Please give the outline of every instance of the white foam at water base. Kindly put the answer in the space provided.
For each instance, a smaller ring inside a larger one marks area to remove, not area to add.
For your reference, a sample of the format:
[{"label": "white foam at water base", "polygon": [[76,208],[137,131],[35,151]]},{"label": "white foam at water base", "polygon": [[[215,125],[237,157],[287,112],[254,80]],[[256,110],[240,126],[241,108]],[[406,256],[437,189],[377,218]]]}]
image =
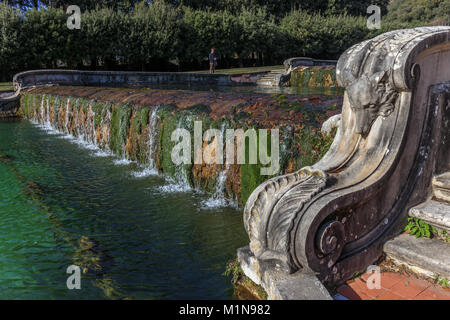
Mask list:
[{"label": "white foam at water base", "polygon": [[79,138],[74,138],[73,142],[78,145],[78,146],[87,150],[94,151],[100,150],[99,149],[95,144],[88,142],[87,143],[84,139],[83,141],[83,137],[77,137]]},{"label": "white foam at water base", "polygon": [[136,178],[143,178],[151,176],[158,176],[158,171],[155,169],[147,167],[140,171],[137,171],[131,172],[131,175]]},{"label": "white foam at water base", "polygon": [[111,153],[100,149],[98,151],[94,153],[94,156],[99,157],[111,157],[115,156]]},{"label": "white foam at water base", "polygon": [[31,122],[31,123],[40,129],[44,131],[48,134],[53,135],[62,135],[61,133],[54,129],[50,126],[46,124],[42,124],[32,121]]},{"label": "white foam at water base", "polygon": [[[93,143],[84,141],[84,136],[75,137],[71,134],[65,134],[58,131],[52,127],[49,123],[41,124],[34,121],[29,121],[35,126],[49,134],[59,136],[59,138],[68,140],[73,143],[82,148],[91,151],[96,151],[92,154],[97,157],[115,157],[115,155],[109,151],[103,150]],[[201,209],[211,209],[227,207],[238,207],[235,201],[225,198],[223,194],[223,185],[226,180],[226,174],[227,170],[223,170],[218,177],[218,183],[216,191],[210,198],[200,202]],[[202,194],[205,192],[193,188],[186,182],[177,182],[170,178],[166,178],[167,184],[155,188],[162,193],[184,193],[197,192]],[[151,167],[146,167],[139,171],[134,171],[130,174],[135,178],[144,178],[152,176],[159,176],[158,170]],[[121,166],[132,164],[133,161],[126,159],[115,159],[113,161],[114,165]]]},{"label": "white foam at water base", "polygon": [[201,207],[204,208],[211,209],[227,207],[234,206],[234,205],[233,201],[223,198],[214,198],[212,197],[206,200],[202,201],[201,202]]},{"label": "white foam at water base", "polygon": [[[109,151],[103,150],[93,143],[85,141],[83,136],[75,137],[71,134],[66,133],[66,134],[60,132],[54,129],[51,125],[47,123],[43,124],[30,120],[31,123],[40,129],[51,135],[58,135],[62,139],[67,140],[72,143],[73,143],[82,148],[91,151],[95,151],[94,156],[99,157],[113,157],[116,156]],[[119,165],[127,165],[133,162],[125,159],[114,160],[114,164]]]},{"label": "white foam at water base", "polygon": [[223,170],[221,171],[217,179],[216,188],[215,193],[208,199],[201,202],[202,208],[214,209],[215,208],[228,207],[232,206],[237,207],[237,203],[232,200],[225,198],[224,192],[225,190],[225,183],[227,179],[227,174],[229,169],[229,165]]},{"label": "white foam at water base", "polygon": [[193,191],[193,190],[188,184],[180,183],[172,183],[159,187],[156,189],[163,193],[185,193]]},{"label": "white foam at water base", "polygon": [[128,165],[132,163],[133,163],[133,161],[126,159],[117,159],[113,161],[114,165],[119,165],[117,166],[124,165]]}]

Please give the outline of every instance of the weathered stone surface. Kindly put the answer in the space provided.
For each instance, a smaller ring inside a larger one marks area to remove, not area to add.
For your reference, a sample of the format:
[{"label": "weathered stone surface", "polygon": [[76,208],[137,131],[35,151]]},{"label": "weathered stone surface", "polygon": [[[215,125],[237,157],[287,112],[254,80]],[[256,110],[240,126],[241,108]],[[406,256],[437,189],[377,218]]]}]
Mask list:
[{"label": "weathered stone surface", "polygon": [[[280,269],[276,264],[274,268],[266,266],[259,265],[259,261],[254,256],[249,247],[238,249],[238,258],[242,269],[251,280],[257,284],[263,286],[267,293],[269,300],[333,300],[328,291],[314,274],[303,273],[291,274],[287,274]],[[264,281],[259,280],[264,278]]]},{"label": "weathered stone surface", "polygon": [[442,202],[434,201],[428,201],[413,208],[409,212],[410,216],[418,218],[437,228],[446,230],[450,233],[450,204]]},{"label": "weathered stone surface", "polygon": [[329,118],[328,120],[323,123],[321,131],[322,131],[322,133],[328,136],[330,136],[333,130],[336,128],[336,129],[340,127],[341,119],[341,114],[339,114]]},{"label": "weathered stone surface", "polygon": [[450,172],[446,172],[446,173],[436,176],[433,179],[433,187],[434,195],[437,199],[442,201],[449,202],[450,204]]},{"label": "weathered stone surface", "polygon": [[338,85],[336,81],[336,69],[334,66],[330,67],[325,67],[321,66],[311,67],[300,66],[295,68],[290,72],[289,81],[289,86],[298,87],[337,87]]},{"label": "weathered stone surface", "polygon": [[[205,105],[211,108],[210,117],[215,120],[232,115],[242,114],[244,120],[253,120],[260,123],[282,125],[300,126],[309,120],[313,121],[317,120],[321,123],[334,114],[339,113],[343,98],[323,95],[297,95],[297,94],[282,96],[282,100],[278,99],[280,95],[248,93],[200,91],[123,88],[80,87],[70,86],[55,86],[47,87],[43,86],[36,88],[21,90],[25,93],[54,95],[92,99],[98,101],[106,101],[118,104],[131,104],[139,106],[152,106],[174,104],[179,109],[184,109],[198,105]],[[308,115],[305,111],[313,112],[313,116]],[[296,105],[300,104],[301,108],[295,109]]]},{"label": "weathered stone surface", "polygon": [[403,234],[388,242],[384,246],[384,250],[387,255],[398,261],[403,262],[411,266],[416,266],[433,273],[442,277],[450,278],[450,244],[444,242],[436,239],[418,238],[405,234]]},{"label": "weathered stone surface", "polygon": [[257,85],[262,86],[279,86],[283,84],[281,79],[284,78],[284,70],[280,69],[282,70],[273,70],[267,73],[259,79],[256,81]]},{"label": "weathered stone surface", "polygon": [[50,85],[59,85],[111,87],[147,87],[152,84],[197,84],[220,85],[237,85],[241,83],[240,78],[233,81],[232,76],[224,74],[183,73],[179,72],[134,72],[112,71],[91,71],[69,70],[49,70],[36,70],[26,71],[15,75],[13,80],[16,91],[19,87],[26,88],[35,86]]},{"label": "weathered stone surface", "polygon": [[[450,171],[450,143],[449,134],[450,104],[450,27],[426,27],[389,32],[351,47],[340,58],[337,65],[337,82],[346,89],[340,127],[329,151],[320,161],[312,166],[291,174],[273,178],[259,186],[250,197],[244,210],[244,224],[250,239],[250,250],[258,263],[249,264],[247,269],[257,265],[270,269],[275,267],[285,273],[312,272],[318,275],[319,279],[329,284],[339,284],[351,278],[354,273],[363,271],[380,257],[384,242],[395,234],[405,225],[408,208],[429,198],[431,194],[431,179],[436,173]],[[262,276],[260,282],[270,286]]]},{"label": "weathered stone surface", "polygon": [[300,66],[334,66],[338,63],[337,62],[336,60],[319,60],[306,57],[294,57],[288,59],[284,61],[284,64],[286,72],[287,73]]},{"label": "weathered stone surface", "polygon": [[6,118],[15,117],[20,106],[20,97],[19,92],[13,93],[15,92],[0,92],[0,118]]}]

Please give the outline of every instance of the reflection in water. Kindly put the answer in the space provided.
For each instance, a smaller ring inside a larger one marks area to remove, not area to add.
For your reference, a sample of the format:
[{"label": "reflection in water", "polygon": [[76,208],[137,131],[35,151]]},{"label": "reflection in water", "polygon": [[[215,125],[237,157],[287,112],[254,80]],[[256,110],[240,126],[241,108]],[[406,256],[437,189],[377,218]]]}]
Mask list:
[{"label": "reflection in water", "polygon": [[[202,201],[208,200],[208,195],[192,190],[171,191],[164,179],[154,175],[136,178],[133,174],[141,169],[134,163],[115,165],[113,156],[99,153],[95,148],[87,148],[57,134],[51,135],[26,121],[0,122],[0,299],[97,299],[114,298],[153,299],[225,299],[233,297],[230,280],[222,275],[227,261],[235,256],[236,249],[248,242],[243,226],[241,212],[229,206],[212,210],[202,208]],[[66,268],[74,263],[82,266],[82,290],[68,290]]]}]

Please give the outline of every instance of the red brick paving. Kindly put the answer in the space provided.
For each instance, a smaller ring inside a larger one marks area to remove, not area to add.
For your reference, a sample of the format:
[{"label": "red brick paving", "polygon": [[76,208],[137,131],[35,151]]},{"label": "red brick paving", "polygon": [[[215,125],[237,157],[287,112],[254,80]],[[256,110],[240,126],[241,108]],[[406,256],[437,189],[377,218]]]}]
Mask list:
[{"label": "red brick paving", "polygon": [[381,289],[369,289],[366,282],[371,275],[372,274],[367,273],[356,279],[349,281],[338,289],[338,293],[350,300],[450,300],[450,289],[447,289],[432,283],[430,281],[418,279],[414,277],[402,275],[398,273],[390,273],[386,272],[381,274]]}]

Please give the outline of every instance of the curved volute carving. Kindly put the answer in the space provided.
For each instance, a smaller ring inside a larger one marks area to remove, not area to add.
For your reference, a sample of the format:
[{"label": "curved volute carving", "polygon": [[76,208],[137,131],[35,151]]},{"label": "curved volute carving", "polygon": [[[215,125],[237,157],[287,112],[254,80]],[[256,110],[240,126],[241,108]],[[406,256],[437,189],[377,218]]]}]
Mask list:
[{"label": "curved volute carving", "polygon": [[[287,274],[292,274],[303,270],[312,271],[324,282],[335,283],[348,279],[357,271],[362,271],[380,256],[383,242],[392,234],[412,201],[418,201],[419,196],[414,194],[414,188],[431,177],[434,158],[431,154],[423,155],[421,145],[430,145],[431,135],[436,134],[431,119],[433,111],[423,102],[428,91],[419,88],[428,88],[433,84],[450,80],[450,71],[448,60],[450,56],[450,27],[426,27],[389,32],[351,47],[340,58],[337,67],[337,79],[339,84],[346,88],[342,114],[342,120],[335,139],[328,153],[315,165],[291,174],[274,178],[264,183],[256,189],[247,202],[244,212],[244,224],[250,239],[250,253],[258,262],[260,270],[253,270],[259,275],[261,282],[265,281],[262,273],[273,265]],[[442,69],[439,74],[430,75],[427,59],[435,59],[436,68]],[[440,47],[439,55],[428,54],[429,49]],[[434,152],[432,147],[427,152]]]}]

